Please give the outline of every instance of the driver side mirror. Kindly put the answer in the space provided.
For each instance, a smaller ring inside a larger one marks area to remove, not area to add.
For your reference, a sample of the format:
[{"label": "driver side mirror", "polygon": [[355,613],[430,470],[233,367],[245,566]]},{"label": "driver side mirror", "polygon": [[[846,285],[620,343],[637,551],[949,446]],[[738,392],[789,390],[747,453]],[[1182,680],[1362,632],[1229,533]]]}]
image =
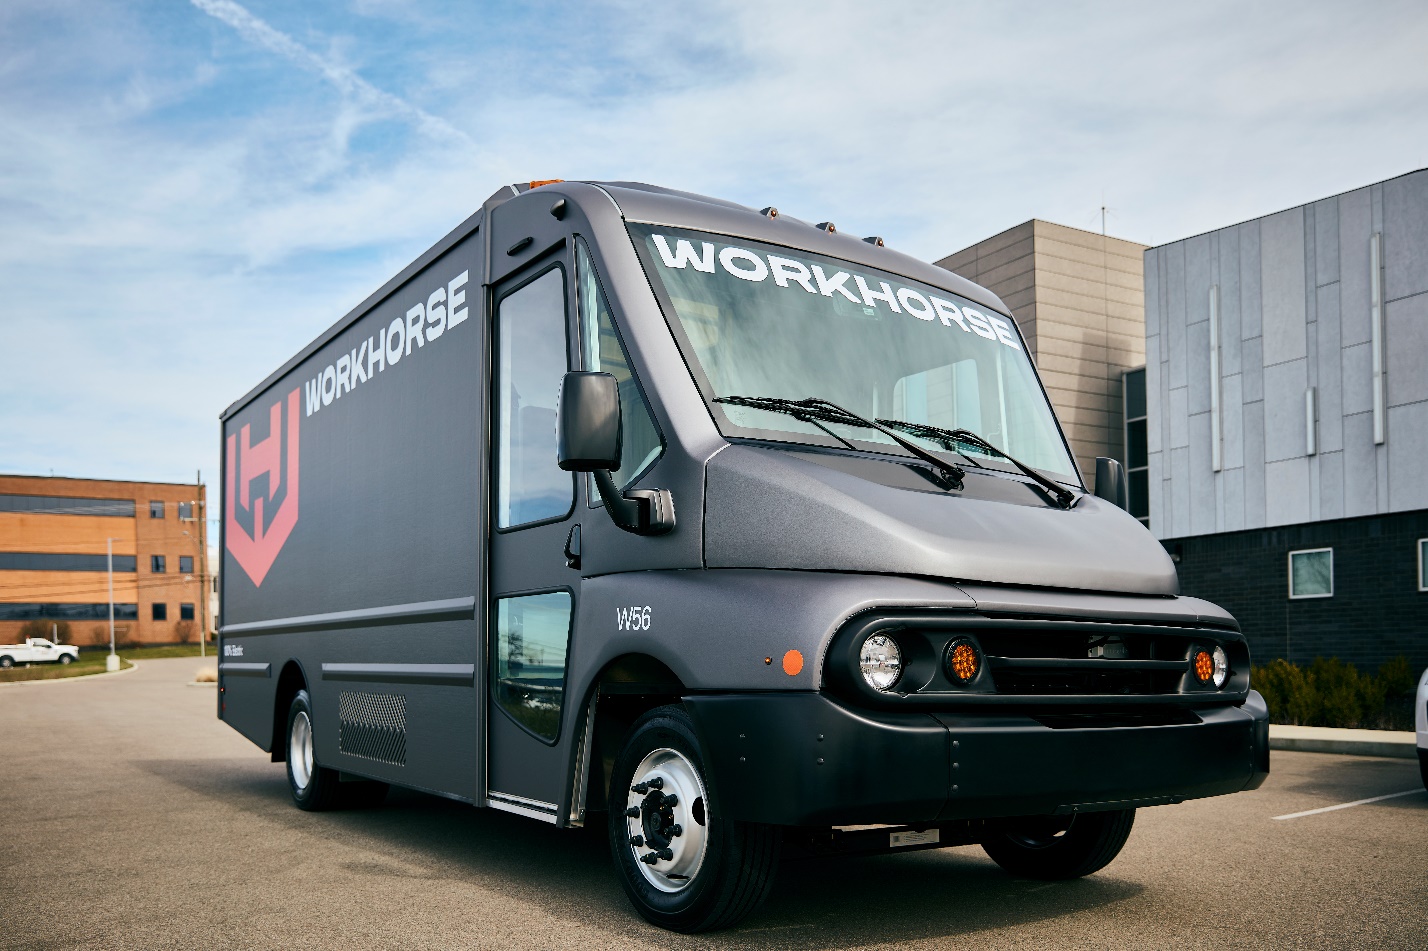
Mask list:
[{"label": "driver side mirror", "polygon": [[1108,457],[1097,457],[1096,462],[1095,495],[1123,509],[1128,511],[1128,490],[1127,479],[1124,468],[1118,460]]},{"label": "driver side mirror", "polygon": [[557,464],[565,471],[590,473],[607,512],[619,528],[640,535],[662,535],[674,530],[675,520],[671,493],[664,489],[635,489],[621,492],[610,473],[619,469],[622,451],[622,417],[617,380],[612,374],[600,372],[573,371],[565,374],[559,395],[557,433]]},{"label": "driver side mirror", "polygon": [[616,378],[609,373],[576,371],[565,374],[560,391],[557,438],[557,463],[562,470],[576,472],[612,471],[619,468],[622,448],[622,417]]}]

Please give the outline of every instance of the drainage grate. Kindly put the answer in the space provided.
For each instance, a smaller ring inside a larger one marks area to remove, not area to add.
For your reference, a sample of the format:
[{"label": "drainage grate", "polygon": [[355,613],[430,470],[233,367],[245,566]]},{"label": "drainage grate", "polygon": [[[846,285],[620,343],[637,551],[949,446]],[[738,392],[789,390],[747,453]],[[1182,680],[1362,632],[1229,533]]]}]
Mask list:
[{"label": "drainage grate", "polygon": [[404,765],[406,748],[406,722],[405,699],[402,695],[341,692],[339,699],[340,724],[339,747],[342,752],[360,757],[398,765]]}]

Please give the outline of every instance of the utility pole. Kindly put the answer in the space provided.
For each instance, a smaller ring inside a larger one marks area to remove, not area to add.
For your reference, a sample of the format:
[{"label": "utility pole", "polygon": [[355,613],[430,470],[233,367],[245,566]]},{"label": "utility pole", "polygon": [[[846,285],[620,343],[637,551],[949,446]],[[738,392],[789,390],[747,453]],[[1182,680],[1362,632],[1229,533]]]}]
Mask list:
[{"label": "utility pole", "polygon": [[[200,649],[201,657],[206,657],[206,648],[208,617],[207,558],[206,529],[207,527],[206,496],[195,499],[195,516],[199,524],[198,538],[199,550],[199,600],[198,607],[200,622]],[[202,494],[201,470],[196,473],[198,494]]]},{"label": "utility pole", "polygon": [[119,660],[115,652],[114,596],[112,559],[113,560],[112,544],[115,539],[111,537],[106,539],[107,548],[109,617],[110,652],[106,660],[106,671],[113,672],[119,670]]}]

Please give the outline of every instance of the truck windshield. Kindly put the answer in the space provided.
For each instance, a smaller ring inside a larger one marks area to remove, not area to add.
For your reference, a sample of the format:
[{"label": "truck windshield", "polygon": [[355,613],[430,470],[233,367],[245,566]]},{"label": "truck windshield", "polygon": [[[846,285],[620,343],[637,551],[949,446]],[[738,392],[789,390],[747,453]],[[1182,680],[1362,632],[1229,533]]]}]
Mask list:
[{"label": "truck windshield", "polygon": [[[630,225],[652,279],[677,317],[676,335],[725,436],[837,445],[821,427],[784,413],[714,401],[731,396],[829,400],[870,419],[889,418],[951,430],[970,429],[1001,450],[1061,480],[1079,485],[1076,471],[1013,321],[945,290],[865,266],[804,251],[663,226]],[[901,452],[890,438],[870,429],[826,423],[842,440]],[[988,468],[1011,469],[1005,459],[974,446],[958,444],[959,453]],[[913,434],[920,444],[955,459],[942,442]]]}]

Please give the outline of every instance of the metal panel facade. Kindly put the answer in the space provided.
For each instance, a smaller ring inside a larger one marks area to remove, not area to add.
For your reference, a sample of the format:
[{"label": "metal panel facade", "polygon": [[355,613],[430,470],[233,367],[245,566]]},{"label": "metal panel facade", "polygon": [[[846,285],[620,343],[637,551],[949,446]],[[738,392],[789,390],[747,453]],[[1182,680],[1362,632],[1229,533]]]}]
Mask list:
[{"label": "metal panel facade", "polygon": [[[1161,539],[1345,517],[1412,511],[1428,505],[1420,473],[1428,470],[1428,373],[1428,256],[1428,169],[1145,252],[1145,287],[1157,297],[1147,301],[1147,354],[1160,365],[1147,368],[1151,479],[1152,529]],[[1222,320],[1219,355],[1224,466],[1215,473],[1208,443],[1211,381],[1207,327],[1211,286],[1218,286]],[[1383,288],[1384,443],[1374,445],[1370,298],[1374,283]],[[1306,389],[1313,387],[1317,404],[1312,455],[1305,416]],[[1370,243],[1375,232],[1381,235],[1382,280],[1372,281]]]}]

